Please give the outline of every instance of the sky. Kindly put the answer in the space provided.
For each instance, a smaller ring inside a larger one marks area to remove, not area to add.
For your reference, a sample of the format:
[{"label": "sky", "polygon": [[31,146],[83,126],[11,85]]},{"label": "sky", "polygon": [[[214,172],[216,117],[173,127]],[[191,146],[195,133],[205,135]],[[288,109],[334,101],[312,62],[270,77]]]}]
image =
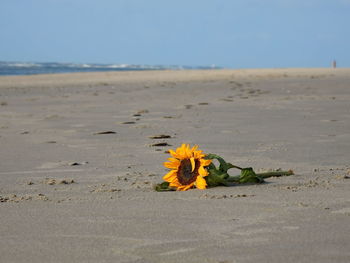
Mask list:
[{"label": "sky", "polygon": [[339,67],[350,67],[350,0],[98,0],[0,0],[0,61],[53,62],[122,64],[207,66],[214,65],[227,68],[277,68],[300,67],[329,67],[335,58]]}]

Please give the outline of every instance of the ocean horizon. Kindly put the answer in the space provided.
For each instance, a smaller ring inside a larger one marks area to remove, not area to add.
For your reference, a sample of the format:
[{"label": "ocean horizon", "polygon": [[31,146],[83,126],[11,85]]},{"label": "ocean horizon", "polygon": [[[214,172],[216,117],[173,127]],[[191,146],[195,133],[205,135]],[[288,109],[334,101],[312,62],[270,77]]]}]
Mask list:
[{"label": "ocean horizon", "polygon": [[134,71],[157,70],[174,70],[197,69],[218,69],[221,68],[214,65],[208,66],[193,66],[171,65],[148,65],[126,64],[107,64],[85,63],[69,63],[47,62],[14,62],[0,61],[0,75],[25,75],[48,74],[68,73],[79,72],[92,72],[115,71]]}]

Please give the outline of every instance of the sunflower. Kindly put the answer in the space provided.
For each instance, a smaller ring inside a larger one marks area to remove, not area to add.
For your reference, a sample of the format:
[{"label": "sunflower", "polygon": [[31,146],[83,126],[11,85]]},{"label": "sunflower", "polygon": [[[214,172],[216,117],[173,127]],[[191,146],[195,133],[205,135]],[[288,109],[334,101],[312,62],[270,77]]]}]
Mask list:
[{"label": "sunflower", "polygon": [[188,144],[181,144],[183,145],[175,150],[177,151],[169,150],[169,152],[172,158],[168,158],[169,162],[165,162],[164,165],[167,169],[168,168],[172,170],[162,178],[167,182],[169,182],[169,186],[175,188],[180,191],[186,191],[194,186],[199,189],[206,189],[207,184],[204,178],[208,173],[205,167],[211,163],[211,160],[202,159],[206,156],[204,155],[201,150],[197,150],[198,146],[197,145],[191,148]]}]

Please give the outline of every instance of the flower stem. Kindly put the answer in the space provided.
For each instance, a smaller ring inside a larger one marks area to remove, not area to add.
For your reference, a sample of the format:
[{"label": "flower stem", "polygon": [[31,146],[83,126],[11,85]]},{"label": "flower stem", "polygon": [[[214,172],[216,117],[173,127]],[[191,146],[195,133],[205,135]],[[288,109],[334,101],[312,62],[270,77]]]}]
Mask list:
[{"label": "flower stem", "polygon": [[239,180],[241,176],[239,175],[235,176],[230,176],[225,180],[228,182],[239,182]]},{"label": "flower stem", "polygon": [[[260,173],[256,173],[256,175],[264,179],[266,178],[273,177],[289,176],[294,174],[295,173],[291,170],[287,170],[289,171],[276,171]],[[225,180],[228,182],[239,182],[241,178],[241,175],[237,175],[235,176],[230,176]]]},{"label": "flower stem", "polygon": [[230,163],[228,163],[228,167],[231,168],[235,168],[241,170],[242,170],[244,169],[238,166],[234,165],[233,165]]},{"label": "flower stem", "polygon": [[291,170],[287,170],[289,171],[276,171],[260,173],[257,173],[257,175],[263,178],[275,177],[288,176],[292,175],[295,173]]}]

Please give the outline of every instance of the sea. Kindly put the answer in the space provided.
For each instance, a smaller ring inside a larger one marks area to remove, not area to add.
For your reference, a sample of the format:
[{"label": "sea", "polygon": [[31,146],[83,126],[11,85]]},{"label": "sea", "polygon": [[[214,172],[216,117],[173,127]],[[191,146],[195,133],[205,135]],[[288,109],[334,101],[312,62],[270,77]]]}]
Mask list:
[{"label": "sea", "polygon": [[220,68],[214,65],[208,66],[188,66],[168,65],[170,66],[162,65],[143,65],[121,64],[89,64],[67,63],[45,62],[47,63],[29,62],[8,62],[0,61],[0,75],[24,75],[47,74],[65,73],[82,72],[123,71],[134,71],[157,70],[173,70],[196,69],[216,69]]}]

